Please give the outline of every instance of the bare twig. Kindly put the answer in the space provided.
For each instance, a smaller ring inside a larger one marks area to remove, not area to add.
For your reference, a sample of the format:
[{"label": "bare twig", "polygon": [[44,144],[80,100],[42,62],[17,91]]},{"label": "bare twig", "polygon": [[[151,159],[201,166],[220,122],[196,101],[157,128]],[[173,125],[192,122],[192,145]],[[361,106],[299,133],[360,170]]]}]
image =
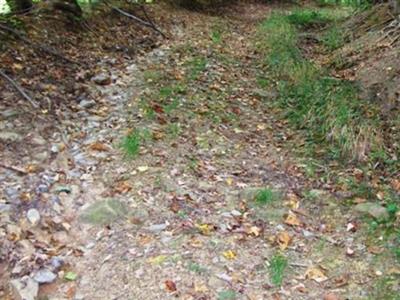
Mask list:
[{"label": "bare twig", "polygon": [[0,163],[0,167],[1,167],[5,169],[13,171],[21,175],[26,175],[29,173],[24,170],[13,166],[6,165],[2,163]]},{"label": "bare twig", "polygon": [[140,24],[144,26],[152,29],[157,32],[162,36],[166,39],[166,35],[160,30],[155,26],[153,22],[144,21],[144,20],[125,11],[117,7],[112,5],[107,2],[104,2],[115,11],[129,18],[134,20]]},{"label": "bare twig", "polygon": [[39,108],[39,105],[24,91],[22,87],[18,85],[15,81],[1,70],[0,71],[0,76],[7,80],[27,101],[35,108]]},{"label": "bare twig", "polygon": [[33,47],[48,54],[59,58],[69,63],[75,64],[79,64],[65,57],[56,51],[45,46],[35,44],[28,39],[23,36],[23,34],[12,28],[0,23],[0,30],[10,33]]}]

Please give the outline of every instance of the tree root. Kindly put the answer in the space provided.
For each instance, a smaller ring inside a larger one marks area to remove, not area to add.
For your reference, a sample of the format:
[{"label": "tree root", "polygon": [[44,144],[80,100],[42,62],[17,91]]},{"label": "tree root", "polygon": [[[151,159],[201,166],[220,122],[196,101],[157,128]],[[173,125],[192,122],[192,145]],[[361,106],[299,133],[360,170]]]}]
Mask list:
[{"label": "tree root", "polygon": [[23,97],[24,98],[35,108],[39,108],[39,105],[24,91],[22,87],[17,84],[13,79],[6,74],[0,69],[0,76],[2,77],[10,83]]}]

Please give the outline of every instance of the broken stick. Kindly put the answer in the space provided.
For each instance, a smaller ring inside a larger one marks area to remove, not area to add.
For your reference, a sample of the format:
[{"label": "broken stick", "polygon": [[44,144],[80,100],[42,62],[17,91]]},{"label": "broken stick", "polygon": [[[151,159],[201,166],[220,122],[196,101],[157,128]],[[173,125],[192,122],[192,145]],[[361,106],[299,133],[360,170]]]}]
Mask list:
[{"label": "broken stick", "polygon": [[0,76],[7,80],[27,101],[35,108],[39,108],[39,105],[24,91],[22,87],[18,85],[15,81],[4,72],[0,69]]}]

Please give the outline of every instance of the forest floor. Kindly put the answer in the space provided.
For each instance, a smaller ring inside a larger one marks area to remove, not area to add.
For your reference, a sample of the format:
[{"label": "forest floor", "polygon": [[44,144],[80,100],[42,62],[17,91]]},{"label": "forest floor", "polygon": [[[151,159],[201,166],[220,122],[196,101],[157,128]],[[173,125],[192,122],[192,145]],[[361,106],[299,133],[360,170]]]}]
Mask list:
[{"label": "forest floor", "polygon": [[[352,193],[318,178],[318,172],[311,174],[288,141],[296,141],[296,134],[269,103],[274,95],[258,87],[260,54],[256,48],[258,25],[270,15],[273,7],[255,3],[227,8],[221,16],[181,10],[170,10],[170,39],[162,41],[158,47],[116,64],[109,55],[97,64],[100,75],[85,83],[85,93],[97,101],[81,100],[78,106],[59,115],[56,126],[49,128],[45,117],[27,118],[13,108],[2,109],[2,138],[9,142],[2,149],[1,178],[4,202],[0,203],[2,250],[2,299],[13,299],[26,293],[28,299],[71,299],[327,299],[397,299],[400,269],[383,236],[371,233],[364,213],[377,217],[388,214],[382,206],[365,206],[366,199],[358,198],[351,202]],[[364,176],[363,171],[353,168],[332,176],[354,176],[356,181]],[[329,170],[336,164],[315,167]]]}]

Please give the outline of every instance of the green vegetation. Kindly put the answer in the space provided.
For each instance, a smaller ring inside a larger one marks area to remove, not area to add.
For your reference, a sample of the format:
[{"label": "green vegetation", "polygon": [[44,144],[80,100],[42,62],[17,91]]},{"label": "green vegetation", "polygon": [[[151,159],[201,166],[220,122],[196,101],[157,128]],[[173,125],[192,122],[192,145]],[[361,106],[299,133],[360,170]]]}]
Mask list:
[{"label": "green vegetation", "polygon": [[275,201],[276,201],[278,196],[276,192],[269,188],[263,188],[265,189],[261,189],[256,193],[255,198],[256,203],[260,205],[266,205],[270,204]]},{"label": "green vegetation", "polygon": [[281,286],[283,281],[284,273],[288,265],[288,262],[286,257],[281,254],[278,254],[274,255],[269,263],[269,272],[271,283],[275,285],[276,286]]},{"label": "green vegetation", "polygon": [[[289,15],[277,14],[273,15],[260,26],[259,31],[260,42],[258,44],[259,49],[265,54],[265,64],[268,69],[267,74],[277,81],[276,88],[279,93],[277,104],[283,111],[284,115],[292,125],[305,132],[307,145],[320,153],[328,152],[331,157],[336,158],[343,156],[347,156],[357,159],[362,159],[368,152],[381,150],[380,136],[379,129],[376,125],[378,118],[377,112],[370,109],[366,102],[359,99],[357,86],[350,82],[327,76],[327,72],[319,68],[311,62],[304,58],[298,45],[298,33],[294,24],[319,24],[323,21],[327,22],[328,18],[323,17],[319,14],[310,13],[307,9],[304,14],[299,11]],[[332,47],[336,47],[341,43],[337,30],[333,29],[325,38],[326,44]],[[321,151],[322,146],[328,151]]]},{"label": "green vegetation", "polygon": [[121,143],[121,148],[122,148],[124,152],[126,157],[130,158],[134,158],[135,157],[139,154],[141,141],[142,141],[142,138],[139,131],[137,130],[136,130],[125,137],[124,137]]},{"label": "green vegetation", "polygon": [[233,290],[226,290],[218,293],[218,300],[233,300],[237,299],[237,296],[235,291]]},{"label": "green vegetation", "polygon": [[344,45],[344,34],[342,30],[335,24],[329,28],[322,37],[322,41],[323,45],[328,49],[326,50],[332,51],[337,49]]}]

